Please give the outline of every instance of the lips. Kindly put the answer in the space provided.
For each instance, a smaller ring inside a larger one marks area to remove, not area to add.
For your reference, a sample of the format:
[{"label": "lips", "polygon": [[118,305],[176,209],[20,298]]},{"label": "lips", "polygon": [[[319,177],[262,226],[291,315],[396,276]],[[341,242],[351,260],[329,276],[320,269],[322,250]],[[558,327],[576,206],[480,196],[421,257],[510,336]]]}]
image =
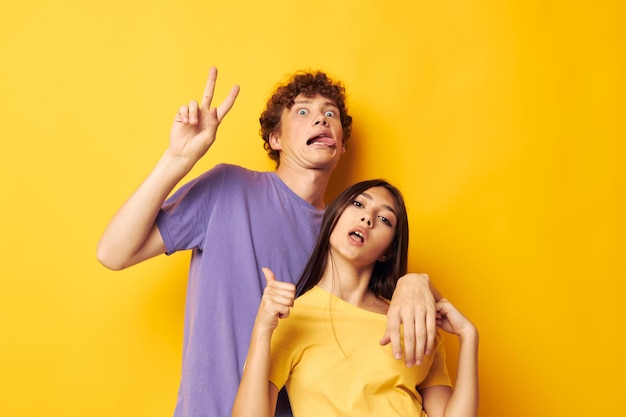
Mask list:
[{"label": "lips", "polygon": [[350,238],[354,241],[361,244],[364,244],[367,237],[367,236],[366,232],[358,229],[349,233]]},{"label": "lips", "polygon": [[313,137],[312,137],[306,141],[307,145],[320,144],[325,145],[329,147],[333,147],[336,146],[336,141],[331,137],[325,134],[321,134]]}]

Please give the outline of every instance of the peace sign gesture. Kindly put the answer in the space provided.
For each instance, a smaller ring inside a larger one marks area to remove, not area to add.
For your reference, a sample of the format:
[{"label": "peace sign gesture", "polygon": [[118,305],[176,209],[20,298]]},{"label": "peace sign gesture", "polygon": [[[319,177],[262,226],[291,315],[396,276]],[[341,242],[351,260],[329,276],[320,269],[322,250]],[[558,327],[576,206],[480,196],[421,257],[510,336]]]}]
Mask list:
[{"label": "peace sign gesture", "polygon": [[185,160],[191,167],[204,155],[215,141],[217,129],[224,117],[232,107],[239,92],[239,85],[234,85],[225,100],[217,107],[211,107],[217,76],[217,68],[212,67],[209,72],[208,79],[200,105],[194,99],[187,105],[181,106],[175,117],[170,136],[169,152],[171,156]]}]

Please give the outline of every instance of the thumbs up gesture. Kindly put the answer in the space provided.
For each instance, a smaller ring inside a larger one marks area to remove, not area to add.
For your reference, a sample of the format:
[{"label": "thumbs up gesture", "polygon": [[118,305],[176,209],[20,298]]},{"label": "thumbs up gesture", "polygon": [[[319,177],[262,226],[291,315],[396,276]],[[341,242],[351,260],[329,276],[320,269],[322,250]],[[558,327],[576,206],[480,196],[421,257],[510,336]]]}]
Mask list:
[{"label": "thumbs up gesture", "polygon": [[294,302],[296,289],[294,284],[286,282],[277,281],[272,271],[268,268],[262,268],[266,281],[266,285],[257,314],[255,326],[263,328],[269,332],[273,332],[278,325],[279,319],[283,319],[289,316],[290,310]]}]

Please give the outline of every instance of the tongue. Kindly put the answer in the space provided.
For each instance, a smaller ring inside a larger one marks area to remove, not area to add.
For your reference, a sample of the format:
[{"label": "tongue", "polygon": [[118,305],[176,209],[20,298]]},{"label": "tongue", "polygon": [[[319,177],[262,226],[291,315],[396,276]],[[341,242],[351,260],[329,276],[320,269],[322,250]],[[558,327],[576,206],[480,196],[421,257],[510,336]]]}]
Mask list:
[{"label": "tongue", "polygon": [[353,232],[352,234],[351,232],[351,236],[356,240],[360,241],[362,244],[364,240],[363,237],[360,236]]},{"label": "tongue", "polygon": [[333,146],[335,145],[335,141],[331,138],[330,137],[320,136],[321,137],[316,137],[309,140],[308,143],[309,145],[318,143],[320,144],[324,144],[328,146]]}]

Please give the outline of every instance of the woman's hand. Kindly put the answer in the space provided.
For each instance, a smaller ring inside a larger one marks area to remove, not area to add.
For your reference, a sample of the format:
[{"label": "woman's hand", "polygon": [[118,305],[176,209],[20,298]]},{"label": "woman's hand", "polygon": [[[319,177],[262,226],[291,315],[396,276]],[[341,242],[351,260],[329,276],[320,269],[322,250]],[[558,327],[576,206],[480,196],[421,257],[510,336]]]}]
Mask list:
[{"label": "woman's hand", "polygon": [[272,271],[268,268],[262,268],[266,279],[266,285],[258,311],[255,326],[259,326],[259,330],[264,329],[270,332],[274,331],[278,325],[279,319],[283,319],[289,316],[290,310],[294,303],[296,288],[294,284],[290,283],[277,281]]},{"label": "woman's hand", "polygon": [[444,297],[436,303],[437,316],[436,321],[438,327],[447,332],[462,337],[468,335],[475,335],[477,330],[471,321],[464,316],[456,307],[446,299]]}]

